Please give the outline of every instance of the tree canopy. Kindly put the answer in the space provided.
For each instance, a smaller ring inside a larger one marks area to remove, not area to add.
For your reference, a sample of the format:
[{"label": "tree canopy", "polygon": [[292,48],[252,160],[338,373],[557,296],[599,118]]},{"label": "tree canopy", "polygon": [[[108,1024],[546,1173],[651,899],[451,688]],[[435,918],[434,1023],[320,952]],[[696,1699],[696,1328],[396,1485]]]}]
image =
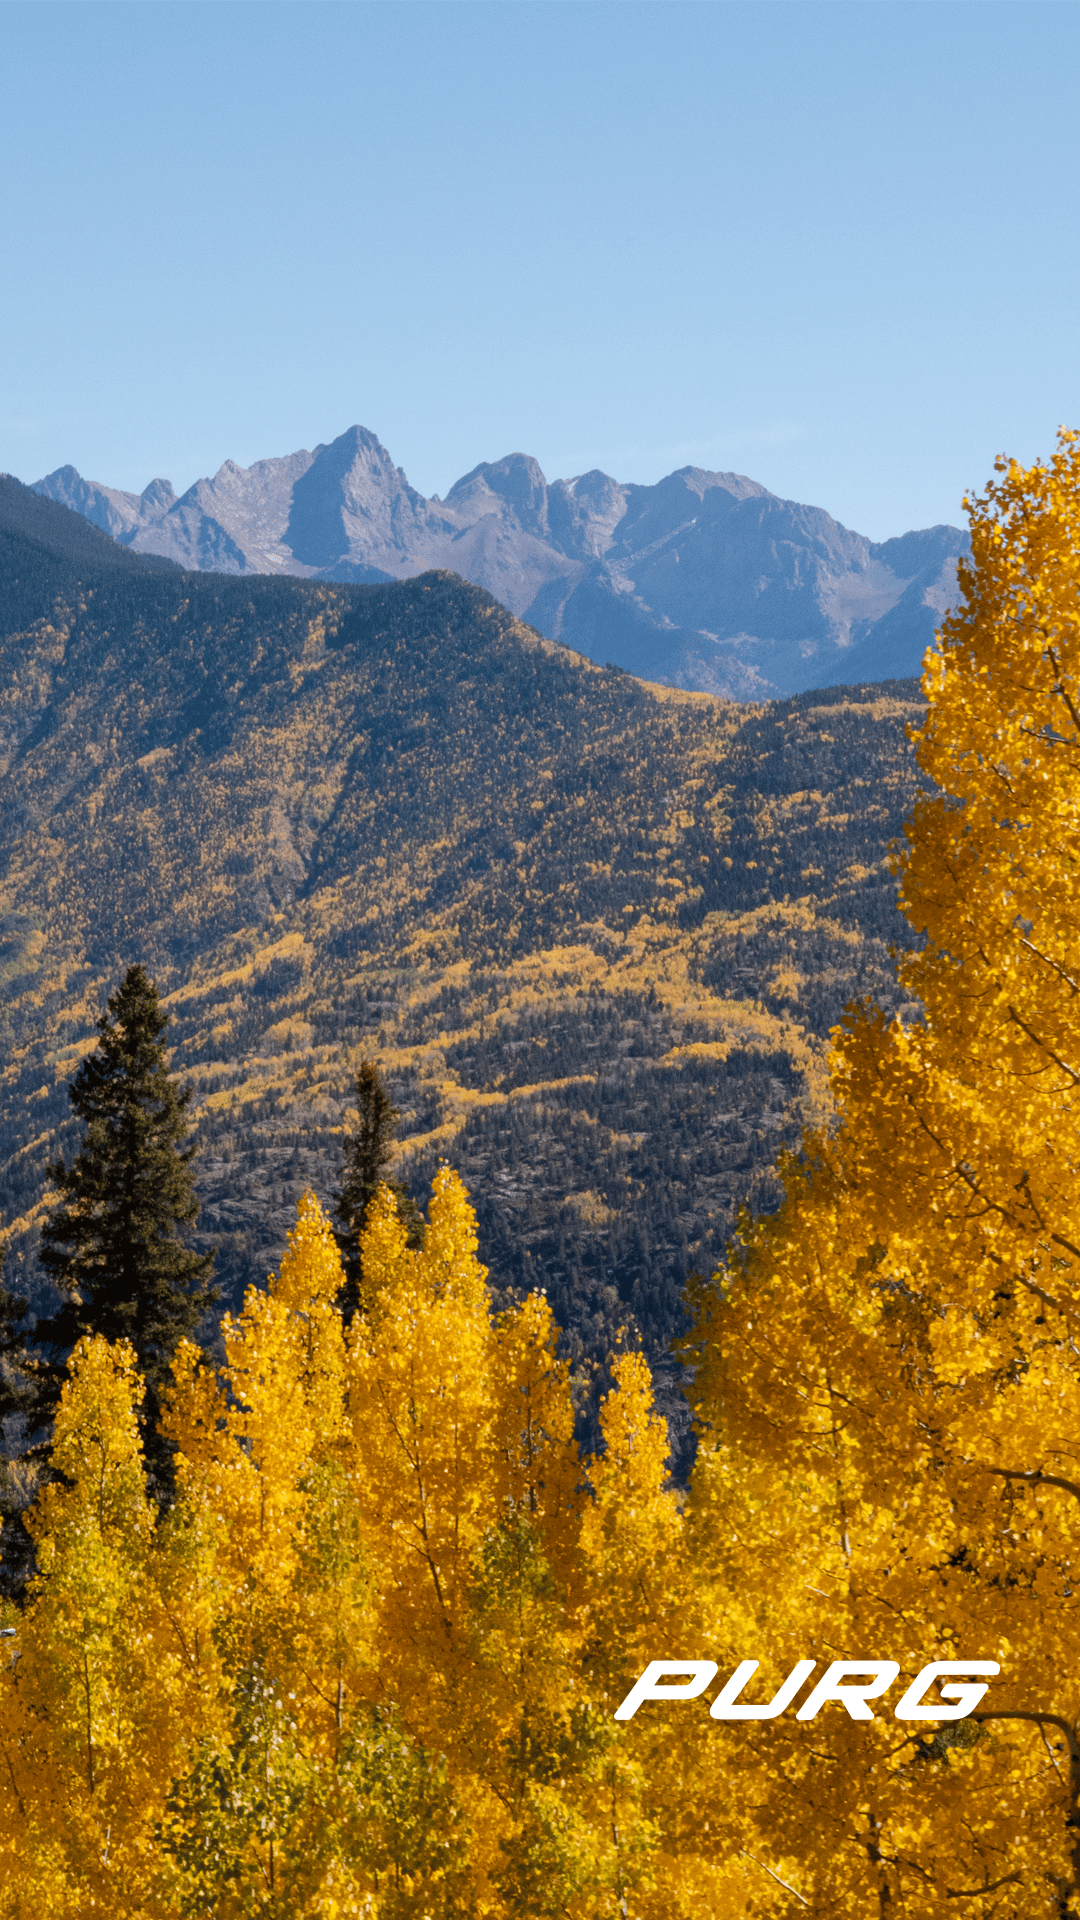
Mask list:
[{"label": "tree canopy", "polygon": [[899,863],[903,907],[926,943],[899,970],[917,1017],[887,1021],[872,1007],[852,1010],[836,1039],[832,1083],[839,1125],[809,1138],[786,1170],[786,1200],[776,1217],[749,1225],[731,1270],[703,1299],[695,1344],[702,1445],[691,1493],[705,1552],[716,1551],[760,1603],[759,1623],[779,1661],[824,1646],[900,1659],[982,1657],[1002,1665],[992,1699],[945,1737],[878,1722],[873,1731],[839,1723],[832,1745],[787,1721],[761,1783],[773,1833],[792,1836],[801,1891],[832,1915],[917,1906],[920,1914],[954,1912],[966,1887],[977,1912],[1071,1914],[1080,1909],[1080,1618],[1075,1590],[1080,1300],[1080,989],[1076,977],[1080,859],[1080,450],[1071,432],[1046,466],[1000,462],[998,480],[971,506],[972,562],[960,570],[961,599],[926,667],[931,710],[919,739],[920,764],[941,790],[917,802]]}]

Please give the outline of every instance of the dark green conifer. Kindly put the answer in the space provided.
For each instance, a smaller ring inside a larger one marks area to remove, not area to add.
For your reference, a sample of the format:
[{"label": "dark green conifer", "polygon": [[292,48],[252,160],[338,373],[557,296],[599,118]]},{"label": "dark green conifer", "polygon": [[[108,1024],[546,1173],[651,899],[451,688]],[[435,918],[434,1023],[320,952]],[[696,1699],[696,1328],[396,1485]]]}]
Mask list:
[{"label": "dark green conifer", "polygon": [[410,1246],[422,1245],[424,1219],[403,1182],[387,1178],[400,1111],[392,1102],[376,1063],[362,1056],[354,1085],[360,1125],[346,1140],[340,1187],[334,1196],[334,1217],[338,1225],[337,1238],[346,1280],[337,1301],[347,1325],[364,1305],[360,1251],[360,1240],[370,1203],[379,1184],[389,1186],[396,1198],[400,1215],[408,1229]]},{"label": "dark green conifer", "polygon": [[12,1294],[5,1282],[6,1248],[0,1246],[0,1426],[7,1438],[6,1422],[10,1417],[28,1414],[34,1399],[34,1390],[27,1350],[27,1334],[22,1325],[28,1308],[28,1299]]},{"label": "dark green conifer", "polygon": [[35,1491],[42,1464],[43,1447],[30,1444],[40,1417],[40,1371],[27,1349],[27,1330],[23,1324],[29,1301],[11,1292],[4,1280],[6,1250],[0,1246],[0,1496],[0,1521],[2,1525],[2,1553],[0,1557],[0,1595],[20,1600],[33,1567],[33,1546],[23,1524],[23,1515]]},{"label": "dark green conifer", "polygon": [[66,1354],[84,1333],[131,1340],[147,1385],[147,1443],[153,1464],[162,1450],[155,1437],[160,1398],[178,1341],[192,1332],[217,1293],[208,1285],[214,1254],[196,1254],[184,1244],[183,1232],[196,1224],[198,1209],[191,1166],[194,1148],[184,1145],[191,1088],[178,1088],[168,1075],[163,1038],[169,1017],[160,1007],[156,988],[140,965],[131,967],[98,1023],[99,1041],[69,1086],[71,1104],[86,1127],[83,1143],[69,1168],[61,1158],[47,1169],[64,1199],[42,1231],[41,1265],[65,1298],[53,1320],[38,1324],[35,1337],[55,1354]]}]

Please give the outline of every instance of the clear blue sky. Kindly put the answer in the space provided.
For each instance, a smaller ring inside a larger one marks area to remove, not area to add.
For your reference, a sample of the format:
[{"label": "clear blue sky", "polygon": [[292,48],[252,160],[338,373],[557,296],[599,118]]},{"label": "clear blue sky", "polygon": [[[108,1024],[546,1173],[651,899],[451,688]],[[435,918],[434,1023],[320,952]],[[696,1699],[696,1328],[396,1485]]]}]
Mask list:
[{"label": "clear blue sky", "polygon": [[1051,450],[1058,422],[1080,424],[1080,7],[1067,0],[851,0],[592,4],[592,0],[356,3],[18,4],[0,3],[3,276],[0,285],[0,466],[29,481],[69,460],[88,476],[138,491],[160,473],[181,489],[229,456],[242,464],[330,439],[357,420],[375,431],[421,491],[442,493],[473,464],[520,448],[556,477],[598,468],[647,482],[682,464],[738,469],[877,538],[960,515],[964,488],[982,485],[1001,449],[1028,459]]}]

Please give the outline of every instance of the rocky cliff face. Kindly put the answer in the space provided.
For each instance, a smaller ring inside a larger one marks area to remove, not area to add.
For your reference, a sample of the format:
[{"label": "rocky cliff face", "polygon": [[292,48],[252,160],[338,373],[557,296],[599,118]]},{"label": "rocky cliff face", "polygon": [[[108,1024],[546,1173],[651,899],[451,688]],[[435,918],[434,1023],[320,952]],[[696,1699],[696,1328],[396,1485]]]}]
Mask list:
[{"label": "rocky cliff face", "polygon": [[231,461],[177,498],[169,482],[155,479],[140,496],[86,481],[69,465],[36,483],[36,491],[79,512],[129,548],[171,558],[187,568],[238,574],[281,573],[339,581],[376,582],[446,568],[481,586],[545,635],[646,678],[741,699],[796,693],[814,686],[916,674],[940,616],[955,595],[956,562],[967,536],[953,527],[934,527],[877,545],[843,527],[821,509],[782,500],[745,476],[684,467],[653,486],[622,484],[598,471],[549,484],[536,461],[518,452],[475,467],[441,500],[419,495],[373,433],[357,425],[330,444],[241,468]]}]

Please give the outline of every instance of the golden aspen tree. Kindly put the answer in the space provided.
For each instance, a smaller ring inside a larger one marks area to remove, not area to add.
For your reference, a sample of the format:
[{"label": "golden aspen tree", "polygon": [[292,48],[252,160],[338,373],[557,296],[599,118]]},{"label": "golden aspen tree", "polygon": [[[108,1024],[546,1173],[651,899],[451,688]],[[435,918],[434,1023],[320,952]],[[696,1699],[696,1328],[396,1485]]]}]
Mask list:
[{"label": "golden aspen tree", "polygon": [[471,1560],[483,1534],[492,1476],[491,1325],[485,1271],[476,1259],[475,1222],[459,1179],[445,1169],[436,1177],[423,1250],[411,1250],[392,1195],[380,1188],[363,1239],[363,1272],[371,1310],[355,1322],[350,1347],[349,1397],[357,1466],[378,1525],[384,1590],[395,1595],[398,1675],[385,1674],[396,1699],[421,1725],[435,1709],[439,1691],[456,1686],[467,1644],[466,1619]]},{"label": "golden aspen tree", "polygon": [[226,1364],[220,1387],[187,1348],[178,1357],[168,1429],[177,1447],[178,1502],[164,1543],[173,1557],[165,1570],[189,1623],[189,1640],[213,1646],[207,1683],[215,1696],[189,1766],[174,1793],[167,1846],[185,1910],[231,1913],[333,1911],[336,1893],[348,1893],[335,1830],[344,1767],[347,1772],[352,1677],[366,1646],[367,1564],[348,1479],[344,1340],[335,1301],[342,1282],[334,1236],[313,1194],[304,1195],[281,1269],[266,1291],[249,1290],[241,1317],[223,1323]]},{"label": "golden aspen tree", "polygon": [[642,1355],[630,1352],[615,1362],[615,1385],[601,1409],[602,1453],[586,1464],[594,1495],[582,1517],[587,1632],[581,1666],[598,1710],[599,1761],[591,1811],[605,1842],[603,1896],[590,1910],[657,1920],[708,1913],[715,1920],[739,1920],[760,1908],[752,1900],[769,1881],[755,1883],[745,1841],[758,1831],[732,1789],[725,1764],[708,1775],[710,1728],[707,1701],[671,1701],[639,1711],[628,1724],[612,1719],[633,1683],[657,1657],[680,1661],[704,1657],[735,1666],[753,1616],[737,1577],[726,1581],[724,1559],[693,1552],[693,1509],[668,1483],[666,1425],[654,1409],[649,1369]]},{"label": "golden aspen tree", "polygon": [[905,1680],[932,1658],[997,1661],[1002,1673],[970,1718],[906,1724],[884,1704],[868,1726],[832,1704],[803,1728],[791,1716],[724,1730],[725,1764],[754,1781],[762,1837],[796,1864],[776,1912],[1064,1915],[1080,1911],[1080,1635],[1075,1588],[1080,1392],[1080,1197],[1077,1192],[1080,993],[1074,970],[1080,873],[1080,456],[1075,435],[1063,434],[1053,460],[1028,470],[1000,462],[998,481],[971,505],[972,561],[961,568],[962,607],[947,619],[926,671],[929,714],[919,740],[920,762],[940,791],[918,802],[901,865],[902,904],[926,945],[902,964],[900,981],[922,1011],[908,1022],[857,1012],[837,1039],[832,1082],[840,1125],[788,1164],[782,1211],[751,1230],[728,1283],[704,1299],[696,1336],[703,1443],[692,1488],[694,1555],[724,1568],[718,1590],[756,1593],[772,1660],[892,1658]]},{"label": "golden aspen tree", "polygon": [[621,1763],[611,1715],[635,1655],[610,1646],[612,1597],[627,1566],[653,1569],[666,1549],[655,1528],[677,1525],[672,1497],[662,1492],[667,1432],[653,1413],[643,1361],[627,1357],[603,1413],[610,1457],[598,1471],[595,1497],[581,1481],[567,1368],[557,1360],[551,1312],[538,1294],[493,1321],[484,1270],[476,1260],[475,1218],[459,1178],[445,1168],[436,1176],[423,1246],[411,1249],[392,1194],[380,1189],[361,1246],[366,1314],[354,1319],[349,1338],[349,1405],[360,1502],[373,1517],[372,1550],[377,1601],[377,1699],[392,1703],[416,1752],[444,1757],[460,1815],[461,1851],[441,1877],[429,1855],[401,1868],[431,1912],[487,1912],[508,1916],[563,1914],[581,1920],[630,1911],[625,1901],[647,1885],[654,1833],[640,1806],[641,1770]]},{"label": "golden aspen tree", "polygon": [[[353,1323],[348,1357],[338,1310],[342,1273],[334,1235],[313,1194],[305,1194],[286,1258],[265,1294],[251,1289],[242,1316],[223,1325],[226,1364],[220,1388],[186,1349],[179,1356],[170,1430],[178,1446],[177,1577],[209,1612],[220,1702],[175,1793],[166,1837],[172,1875],[170,1897],[185,1912],[227,1917],[260,1913],[418,1915],[472,1910],[472,1820],[462,1812],[461,1767],[453,1765],[454,1655],[467,1666],[469,1558],[492,1473],[483,1398],[490,1393],[491,1323],[470,1210],[458,1182],[438,1180],[421,1266],[388,1190],[382,1193],[365,1245],[365,1294],[375,1305]],[[417,1651],[402,1643],[402,1621],[428,1630]],[[393,1447],[398,1430],[413,1451],[403,1470]]]},{"label": "golden aspen tree", "polygon": [[[604,1450],[587,1464],[593,1496],[583,1510],[581,1537],[585,1639],[582,1651],[583,1675],[592,1698],[588,1727],[595,1750],[578,1798],[595,1834],[593,1904],[578,1911],[615,1915],[653,1911],[649,1897],[658,1892],[658,1853],[662,1835],[648,1803],[647,1774],[639,1753],[640,1739],[624,1733],[612,1720],[614,1710],[660,1640],[667,1648],[672,1610],[672,1564],[677,1555],[681,1521],[674,1495],[666,1488],[668,1440],[666,1424],[654,1411],[649,1369],[641,1354],[627,1353],[613,1364],[614,1386],[602,1404],[600,1422]],[[658,1911],[676,1911],[665,1888]]]},{"label": "golden aspen tree", "polygon": [[55,1421],[52,1461],[59,1475],[43,1489],[27,1522],[37,1550],[38,1571],[17,1630],[15,1656],[3,1675],[0,1693],[7,1815],[2,1910],[12,1914],[142,1913],[156,1863],[155,1822],[162,1812],[171,1763],[177,1760],[173,1709],[179,1674],[146,1568],[153,1541],[153,1510],[147,1498],[138,1420],[142,1390],[131,1345],[95,1336],[76,1345]]},{"label": "golden aspen tree", "polygon": [[485,1271],[476,1258],[475,1220],[460,1180],[445,1167],[436,1175],[422,1247],[412,1247],[392,1190],[379,1188],[361,1243],[366,1314],[356,1316],[349,1335],[349,1405],[358,1499],[371,1517],[377,1600],[378,1659],[370,1694],[372,1707],[394,1716],[416,1756],[441,1756],[453,1783],[455,1819],[446,1805],[443,1836],[434,1835],[422,1797],[401,1825],[394,1880],[400,1895],[415,1889],[431,1911],[463,1912],[494,1899],[491,1879],[501,1864],[497,1835],[506,1828],[507,1810],[487,1776],[499,1772],[507,1730],[504,1691],[480,1648],[473,1613],[477,1587],[483,1594],[485,1547],[490,1575],[510,1484],[516,1478],[527,1505],[532,1462],[515,1459],[515,1438],[497,1421],[496,1338]]},{"label": "golden aspen tree", "polygon": [[[1001,1622],[991,1636],[973,1608],[949,1488],[933,1460],[933,1387],[920,1393],[903,1314],[847,1257],[861,1223],[829,1193],[828,1170],[818,1161],[812,1186],[790,1171],[788,1205],[752,1242],[746,1267],[701,1318],[698,1390],[708,1422],[691,1489],[688,1551],[701,1571],[695,1613],[704,1649],[721,1664],[718,1681],[756,1659],[727,1708],[765,1707],[803,1663],[816,1663],[776,1717],[706,1719],[684,1735],[699,1742],[702,1793],[712,1807],[735,1806],[740,1817],[722,1819],[716,1845],[744,1858],[757,1896],[776,1909],[858,1916],[915,1899],[919,1913],[957,1912],[957,1895],[1012,1874],[1001,1862],[1000,1838],[1022,1801],[998,1772],[989,1791],[1003,1818],[996,1829],[982,1824],[985,1796],[971,1776],[972,1726],[900,1724],[892,1714],[897,1695],[932,1660],[1001,1659]],[[870,1721],[854,1720],[835,1702],[801,1726],[795,1712],[833,1661],[896,1662],[896,1682]]]},{"label": "golden aspen tree", "polygon": [[510,1914],[555,1911],[591,1876],[590,1852],[572,1808],[574,1784],[587,1748],[589,1705],[580,1687],[580,1631],[573,1607],[579,1573],[578,1539],[582,1496],[568,1369],[555,1355],[557,1332],[546,1298],[535,1292],[496,1321],[492,1351],[493,1422],[492,1435],[493,1500],[474,1568],[470,1600],[472,1645],[478,1670],[474,1721],[475,1763],[491,1789],[499,1910]]}]

